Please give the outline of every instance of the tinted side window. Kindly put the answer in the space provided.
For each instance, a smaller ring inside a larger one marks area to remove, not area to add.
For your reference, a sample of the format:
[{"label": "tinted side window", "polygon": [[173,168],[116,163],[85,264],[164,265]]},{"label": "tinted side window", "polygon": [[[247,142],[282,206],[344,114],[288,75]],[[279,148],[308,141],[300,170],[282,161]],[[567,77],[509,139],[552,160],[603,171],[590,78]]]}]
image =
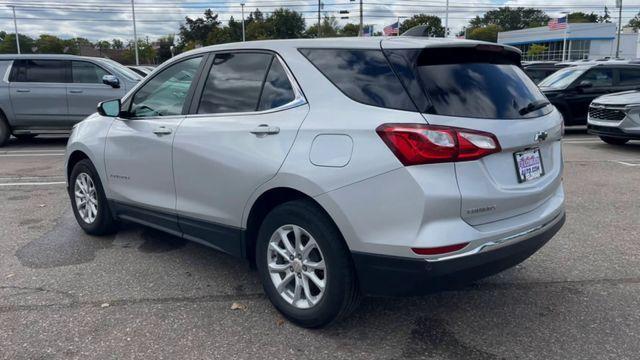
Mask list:
[{"label": "tinted side window", "polygon": [[295,93],[283,67],[278,59],[274,57],[266,79],[260,100],[258,110],[266,110],[276,108],[284,105],[294,100],[295,98]]},{"label": "tinted side window", "polygon": [[592,83],[594,87],[604,87],[613,85],[613,74],[612,69],[595,68],[597,69],[591,69],[587,71],[579,81],[579,82],[584,81],[588,81]]},{"label": "tinted side window", "polygon": [[640,69],[619,69],[619,85],[640,85]]},{"label": "tinted side window", "polygon": [[216,55],[214,61],[207,78],[198,109],[198,113],[218,113],[251,112],[257,109],[261,91],[269,65],[273,56],[265,53],[225,53]]},{"label": "tinted side window", "polygon": [[73,83],[98,83],[102,84],[102,77],[109,74],[106,70],[92,63],[83,61],[72,61],[72,75]]},{"label": "tinted side window", "polygon": [[195,57],[172,65],[164,69],[139,89],[133,97],[130,110],[130,116],[135,117],[144,117],[178,115],[182,113],[183,106],[191,85],[198,70],[202,57]]},{"label": "tinted side window", "polygon": [[58,60],[16,60],[14,63],[14,69],[12,72],[11,81],[18,82],[36,82],[59,83],[66,83],[66,68],[67,62]]},{"label": "tinted side window", "polygon": [[416,111],[416,107],[411,101],[399,80],[393,72],[382,51],[378,50],[338,49],[300,49],[301,53],[337,87],[346,95],[357,102],[380,107],[412,111]]}]

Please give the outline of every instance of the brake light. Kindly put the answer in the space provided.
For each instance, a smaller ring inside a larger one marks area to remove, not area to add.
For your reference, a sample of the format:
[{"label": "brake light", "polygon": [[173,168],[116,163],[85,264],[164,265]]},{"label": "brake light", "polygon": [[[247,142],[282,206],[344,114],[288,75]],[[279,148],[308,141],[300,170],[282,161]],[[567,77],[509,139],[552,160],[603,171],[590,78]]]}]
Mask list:
[{"label": "brake light", "polygon": [[436,163],[468,161],[475,160],[502,150],[495,135],[485,132],[460,128],[420,124],[383,124],[376,129],[377,133],[396,156],[405,166]]},{"label": "brake light", "polygon": [[429,248],[412,248],[413,252],[419,255],[436,255],[448,253],[457,251],[462,249],[470,243],[461,243],[457,244],[439,247]]}]

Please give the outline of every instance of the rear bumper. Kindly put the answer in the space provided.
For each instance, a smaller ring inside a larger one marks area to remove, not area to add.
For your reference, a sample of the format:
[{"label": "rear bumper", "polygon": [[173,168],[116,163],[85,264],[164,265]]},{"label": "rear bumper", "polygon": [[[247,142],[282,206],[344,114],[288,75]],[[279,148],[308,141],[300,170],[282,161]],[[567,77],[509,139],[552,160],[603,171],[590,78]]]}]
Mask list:
[{"label": "rear bumper", "polygon": [[352,253],[361,288],[364,294],[382,296],[403,296],[420,295],[443,289],[456,287],[484,277],[492,275],[516,265],[531,256],[555,235],[563,225],[566,215],[562,213],[541,228],[526,232],[517,237],[511,237],[482,246],[474,248],[455,257],[441,258],[434,260],[404,258],[356,252]]},{"label": "rear bumper", "polygon": [[624,131],[618,127],[608,126],[603,126],[588,124],[588,133],[600,136],[605,136],[617,138],[632,139],[640,139],[640,133],[636,132],[632,133]]}]

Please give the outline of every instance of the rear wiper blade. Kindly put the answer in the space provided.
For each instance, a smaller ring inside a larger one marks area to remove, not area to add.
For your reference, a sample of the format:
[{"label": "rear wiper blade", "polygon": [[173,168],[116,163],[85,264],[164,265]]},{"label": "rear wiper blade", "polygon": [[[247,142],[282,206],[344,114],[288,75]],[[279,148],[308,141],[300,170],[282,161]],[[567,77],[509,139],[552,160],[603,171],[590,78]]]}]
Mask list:
[{"label": "rear wiper blade", "polygon": [[540,109],[545,107],[551,103],[548,100],[544,99],[540,99],[529,103],[528,105],[520,109],[519,112],[520,115],[525,115],[532,112]]}]

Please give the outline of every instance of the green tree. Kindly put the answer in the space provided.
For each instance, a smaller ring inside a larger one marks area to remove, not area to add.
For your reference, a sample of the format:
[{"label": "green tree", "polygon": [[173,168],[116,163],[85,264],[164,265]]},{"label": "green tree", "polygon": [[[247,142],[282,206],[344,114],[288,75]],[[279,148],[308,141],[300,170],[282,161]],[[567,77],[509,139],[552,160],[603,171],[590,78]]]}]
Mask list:
[{"label": "green tree", "polygon": [[543,45],[537,44],[532,44],[529,48],[526,54],[528,56],[535,56],[543,54],[546,50],[547,52],[548,47]]},{"label": "green tree", "polygon": [[351,37],[358,36],[359,34],[359,24],[347,23],[340,29],[339,34],[340,36]]},{"label": "green tree", "polygon": [[65,53],[65,45],[63,42],[63,40],[54,35],[43,34],[35,41],[34,45],[37,49],[37,52],[43,54],[58,54]]},{"label": "green tree", "polygon": [[245,23],[245,27],[246,37],[247,40],[256,40],[269,39],[268,24],[267,26],[266,20],[263,13],[257,8],[254,12],[250,13],[248,18]]},{"label": "green tree", "polygon": [[420,25],[426,25],[428,29],[428,35],[436,37],[443,37],[445,34],[445,29],[440,18],[436,16],[424,14],[419,14],[413,16],[410,18],[403,21],[400,26],[400,34],[408,30],[413,27]]},{"label": "green tree", "polygon": [[[0,43],[0,53],[7,54],[13,54],[17,53],[16,39],[15,34],[11,34],[5,33],[5,34]],[[30,37],[19,33],[19,38],[21,50],[22,53],[30,53],[35,41]]]},{"label": "green tree", "polygon": [[204,17],[200,17],[193,19],[186,17],[185,20],[185,24],[181,24],[179,32],[180,38],[180,47],[184,47],[189,43],[202,46],[207,45],[210,39],[210,35],[214,30],[220,28],[221,23],[218,19],[218,14],[214,14],[210,8],[204,11]]},{"label": "green tree", "polygon": [[636,14],[634,18],[630,19],[627,25],[625,26],[633,28],[635,30],[639,30],[640,28],[640,12],[637,14]]},{"label": "green tree", "polygon": [[[320,24],[320,37],[337,37],[340,30],[340,26],[335,16],[328,16],[325,14]],[[305,37],[318,37],[318,27],[317,23],[305,30]]]},{"label": "green tree", "polygon": [[111,42],[111,48],[115,50],[120,50],[124,49],[124,44],[122,40],[114,38]]},{"label": "green tree", "polygon": [[603,23],[611,23],[611,17],[607,6],[604,6],[604,15],[599,17],[598,22]]},{"label": "green tree", "polygon": [[543,11],[533,8],[527,8],[519,7],[515,8],[505,7],[504,7],[486,12],[482,17],[478,16],[471,20],[469,24],[470,29],[485,27],[489,25],[496,25],[503,31],[518,30],[532,27],[545,26],[551,18]]},{"label": "green tree", "polygon": [[156,59],[159,64],[171,58],[172,56],[172,52],[171,47],[174,46],[175,35],[171,34],[159,38],[157,41],[158,46],[156,52]]},{"label": "green tree", "polygon": [[298,12],[283,8],[279,8],[271,13],[266,20],[269,37],[273,39],[280,39],[299,38],[303,36],[305,29],[305,21],[303,15]]},{"label": "green tree", "polygon": [[568,20],[570,24],[573,23],[594,23],[598,22],[599,16],[593,12],[589,14],[587,14],[583,12],[573,12],[568,15]]},{"label": "green tree", "polygon": [[[140,64],[153,64],[156,57],[156,52],[148,38],[146,39],[138,39],[138,52],[139,60]],[[130,64],[135,64],[135,55],[134,42],[130,41],[127,46],[127,50],[124,56],[124,62]]]},{"label": "green tree", "polygon": [[491,24],[481,27],[472,28],[467,30],[466,38],[469,39],[485,41],[492,42],[496,42],[497,40],[498,32],[502,31],[500,26],[494,24]]}]

